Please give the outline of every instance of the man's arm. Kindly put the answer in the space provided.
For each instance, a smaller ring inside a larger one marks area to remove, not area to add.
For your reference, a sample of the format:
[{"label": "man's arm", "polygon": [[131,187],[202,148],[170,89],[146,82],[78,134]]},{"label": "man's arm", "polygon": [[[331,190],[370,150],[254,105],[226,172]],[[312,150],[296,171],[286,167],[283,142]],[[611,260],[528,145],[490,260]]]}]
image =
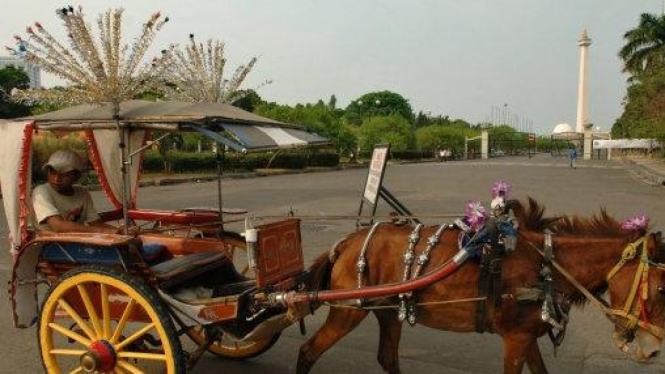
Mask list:
[{"label": "man's arm", "polygon": [[119,229],[104,223],[101,220],[92,222],[88,225],[85,225],[69,221],[58,215],[54,215],[47,218],[45,221],[53,231],[61,233],[66,232],[79,232],[101,233],[114,234],[118,233]]}]

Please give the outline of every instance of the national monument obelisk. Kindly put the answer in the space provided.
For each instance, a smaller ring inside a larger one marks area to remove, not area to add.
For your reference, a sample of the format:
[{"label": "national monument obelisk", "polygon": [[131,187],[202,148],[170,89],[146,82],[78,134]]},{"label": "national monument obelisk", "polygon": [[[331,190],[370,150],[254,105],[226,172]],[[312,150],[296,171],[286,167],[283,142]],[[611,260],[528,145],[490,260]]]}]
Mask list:
[{"label": "national monument obelisk", "polygon": [[591,132],[587,128],[589,123],[588,114],[588,91],[587,78],[588,48],[592,43],[591,39],[588,36],[586,29],[584,29],[578,42],[578,46],[580,47],[580,59],[579,74],[578,91],[577,112],[575,132],[584,134],[584,159],[591,159]]}]

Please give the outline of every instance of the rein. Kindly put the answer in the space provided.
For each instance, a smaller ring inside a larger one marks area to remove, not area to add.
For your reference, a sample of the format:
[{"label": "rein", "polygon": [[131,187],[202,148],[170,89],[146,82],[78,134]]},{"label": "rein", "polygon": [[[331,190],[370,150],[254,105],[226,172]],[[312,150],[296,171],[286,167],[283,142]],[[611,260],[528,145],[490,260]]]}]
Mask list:
[{"label": "rein", "polygon": [[[660,339],[665,338],[665,330],[648,322],[645,308],[648,295],[648,277],[649,263],[648,254],[646,250],[646,234],[636,241],[627,245],[623,252],[622,257],[610,272],[606,278],[608,282],[624,265],[630,261],[634,260],[637,256],[639,247],[640,260],[640,264],[633,280],[630,293],[622,310],[618,310],[610,308],[602,301],[588,290],[555,260],[551,260],[551,265],[594,305],[603,312],[608,319],[614,323],[619,324],[628,331],[632,332],[639,327]],[[519,234],[534,250],[544,258],[546,256],[543,250],[531,241],[527,240],[523,234]],[[635,301],[635,297],[639,292],[637,307],[632,307]],[[622,321],[616,320],[618,316]],[[626,320],[629,322],[622,322]]]}]

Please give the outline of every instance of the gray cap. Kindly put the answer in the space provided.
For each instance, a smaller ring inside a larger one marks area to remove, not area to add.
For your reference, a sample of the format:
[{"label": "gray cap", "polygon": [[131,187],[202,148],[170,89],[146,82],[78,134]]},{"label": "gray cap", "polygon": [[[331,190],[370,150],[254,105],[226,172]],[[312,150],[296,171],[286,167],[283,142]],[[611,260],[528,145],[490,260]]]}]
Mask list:
[{"label": "gray cap", "polygon": [[69,172],[73,170],[81,171],[85,170],[86,166],[86,162],[76,153],[72,151],[68,150],[58,150],[51,155],[47,163],[43,166],[43,170],[47,171],[47,169],[49,166],[55,171],[59,173],[65,173]]}]

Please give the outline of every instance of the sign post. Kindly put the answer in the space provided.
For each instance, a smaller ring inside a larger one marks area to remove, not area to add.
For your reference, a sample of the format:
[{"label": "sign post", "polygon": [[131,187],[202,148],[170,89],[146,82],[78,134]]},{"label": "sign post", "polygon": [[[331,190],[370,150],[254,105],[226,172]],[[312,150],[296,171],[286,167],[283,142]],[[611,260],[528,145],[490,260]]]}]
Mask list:
[{"label": "sign post", "polygon": [[[371,210],[371,217],[375,216],[379,197],[380,197],[401,215],[412,215],[412,213],[392,194],[382,185],[390,148],[390,144],[379,144],[374,148],[362,197],[360,203],[358,214],[359,217],[362,215],[365,205],[369,205]],[[373,224],[373,218],[368,222],[361,222],[360,218],[356,222],[357,227]],[[409,218],[418,224],[421,221]]]}]

